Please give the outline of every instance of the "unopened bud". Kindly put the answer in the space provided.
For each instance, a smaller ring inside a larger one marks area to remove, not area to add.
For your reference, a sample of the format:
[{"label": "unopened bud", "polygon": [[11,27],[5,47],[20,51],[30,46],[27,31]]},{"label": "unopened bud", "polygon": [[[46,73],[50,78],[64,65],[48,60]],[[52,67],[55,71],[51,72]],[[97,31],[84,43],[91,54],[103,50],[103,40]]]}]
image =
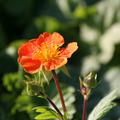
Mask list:
[{"label": "unopened bud", "polygon": [[79,80],[83,82],[80,83],[82,83],[84,87],[86,87],[90,89],[96,87],[98,83],[97,78],[97,74],[95,74],[91,72],[90,73],[86,75],[81,79]]},{"label": "unopened bud", "polygon": [[92,88],[96,87],[98,83],[97,80],[97,75],[91,72],[90,73],[86,75],[81,78],[80,79],[80,89],[82,90],[80,90],[83,96],[89,96],[90,93]]}]

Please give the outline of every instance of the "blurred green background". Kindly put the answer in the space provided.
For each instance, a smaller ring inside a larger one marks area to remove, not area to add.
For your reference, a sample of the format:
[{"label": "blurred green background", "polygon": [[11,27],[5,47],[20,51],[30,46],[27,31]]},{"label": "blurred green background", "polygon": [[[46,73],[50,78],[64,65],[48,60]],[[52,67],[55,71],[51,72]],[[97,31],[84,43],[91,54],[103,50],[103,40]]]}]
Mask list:
[{"label": "blurred green background", "polygon": [[[78,77],[85,73],[92,71],[98,73],[98,78],[101,82],[98,87],[94,89],[90,98],[88,108],[88,114],[92,110],[95,105],[99,102],[99,100],[112,90],[118,87],[118,94],[120,94],[119,90],[120,86],[120,0],[55,0],[0,0],[0,120],[33,120],[35,113],[32,108],[39,105],[46,105],[47,103],[42,99],[35,97],[27,95],[25,85],[23,74],[25,74],[22,68],[20,68],[17,62],[17,52],[19,45],[23,43],[23,42],[32,38],[36,38],[39,34],[46,31],[47,32],[53,33],[54,31],[58,32],[64,36],[66,43],[73,41],[76,41],[79,45],[79,49],[69,60],[67,66],[71,74],[72,78],[69,78],[60,72],[58,75],[61,85],[65,90],[66,102],[69,107],[68,109],[71,113],[71,118],[75,120],[81,120],[82,102],[82,97],[79,92],[79,82]],[[120,120],[120,105],[111,111],[103,120]],[[59,101],[56,96],[56,90],[52,80],[48,88],[49,94],[55,101]]]}]

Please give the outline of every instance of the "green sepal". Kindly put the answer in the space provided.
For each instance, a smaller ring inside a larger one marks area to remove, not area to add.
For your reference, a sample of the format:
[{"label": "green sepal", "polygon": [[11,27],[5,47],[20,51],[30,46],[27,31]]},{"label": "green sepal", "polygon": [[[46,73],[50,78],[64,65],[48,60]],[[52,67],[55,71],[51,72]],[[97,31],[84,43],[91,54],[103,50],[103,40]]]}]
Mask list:
[{"label": "green sepal", "polygon": [[52,72],[50,71],[46,71],[44,67],[42,69],[42,74],[45,81],[49,84],[49,82],[52,78]]},{"label": "green sepal", "polygon": [[33,83],[28,83],[27,81],[26,85],[27,83],[27,93],[30,95],[38,95],[40,90],[41,90],[38,85]]},{"label": "green sepal", "polygon": [[71,77],[71,76],[66,66],[65,65],[60,68],[60,69],[66,76]]},{"label": "green sepal", "polygon": [[32,78],[31,79],[28,75],[24,75],[24,77],[25,77],[27,82],[29,82],[33,81]]},{"label": "green sepal", "polygon": [[43,89],[39,84],[39,81],[35,80],[33,80],[35,79],[30,77],[26,75],[25,74],[26,82],[25,80],[27,87],[27,91],[28,95],[39,95],[39,92],[44,90]]}]

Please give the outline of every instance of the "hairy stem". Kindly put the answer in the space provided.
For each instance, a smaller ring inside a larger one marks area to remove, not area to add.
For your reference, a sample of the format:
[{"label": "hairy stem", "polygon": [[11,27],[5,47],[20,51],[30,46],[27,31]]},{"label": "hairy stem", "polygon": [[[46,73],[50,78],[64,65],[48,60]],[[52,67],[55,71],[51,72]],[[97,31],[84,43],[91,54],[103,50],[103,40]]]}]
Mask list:
[{"label": "hairy stem", "polygon": [[59,116],[64,116],[62,114],[57,107],[49,97],[46,98],[47,100],[53,107],[56,111],[57,112],[61,115]]},{"label": "hairy stem", "polygon": [[54,82],[55,80],[56,87],[57,87],[60,98],[63,110],[65,113],[67,111],[63,97],[62,91],[60,85],[55,71],[54,70],[52,71]]},{"label": "hairy stem", "polygon": [[57,107],[51,99],[43,93],[41,92],[40,91],[40,95],[44,97],[52,106],[60,116],[63,116],[59,109]]},{"label": "hairy stem", "polygon": [[84,96],[84,102],[83,107],[82,120],[86,120],[87,107],[87,104],[88,100],[87,96]]}]

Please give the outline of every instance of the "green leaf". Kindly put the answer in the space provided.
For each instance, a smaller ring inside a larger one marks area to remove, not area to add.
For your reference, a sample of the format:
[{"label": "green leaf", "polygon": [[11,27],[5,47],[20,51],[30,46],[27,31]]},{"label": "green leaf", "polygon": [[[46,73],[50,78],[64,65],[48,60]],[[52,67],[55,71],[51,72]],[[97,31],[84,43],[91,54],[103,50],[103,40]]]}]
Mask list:
[{"label": "green leaf", "polygon": [[96,12],[96,8],[97,7],[93,6],[86,8],[88,7],[84,7],[80,5],[78,5],[75,9],[73,13],[74,17],[78,19],[85,19],[89,16],[91,16],[95,14]]},{"label": "green leaf", "polygon": [[113,108],[117,105],[117,103],[113,101],[118,98],[117,93],[116,95],[116,91],[113,91],[110,93],[101,100],[93,110],[90,114],[88,118],[88,120],[100,120]]},{"label": "green leaf", "polygon": [[16,114],[18,110],[20,112],[21,112],[25,111],[31,115],[32,116],[33,115],[33,111],[30,110],[33,108],[34,104],[32,101],[32,97],[27,95],[19,95],[15,100],[15,102],[14,107],[13,105],[11,112],[13,113],[11,114]]},{"label": "green leaf", "polygon": [[[59,31],[58,30],[61,26],[61,25],[57,19],[53,17],[48,16],[44,16],[42,17],[37,17],[34,22],[35,26],[36,27],[38,31],[43,31],[50,32],[50,33],[55,31]],[[48,20],[49,20],[49,21],[48,22]]]},{"label": "green leaf", "polygon": [[23,88],[24,87],[24,83],[22,81],[22,76],[21,76],[17,73],[7,73],[9,74],[5,74],[3,77],[3,84],[6,89],[10,92],[15,92],[15,90],[19,90]]},{"label": "green leaf", "polygon": [[76,8],[73,14],[75,18],[81,19],[85,19],[87,17],[87,13],[86,10],[88,10],[84,7],[79,6],[77,7]]},{"label": "green leaf", "polygon": [[63,73],[69,77],[71,77],[71,76],[66,66],[65,65],[59,69],[63,72]]},{"label": "green leaf", "polygon": [[35,117],[35,119],[44,120],[53,119],[57,119],[61,120],[62,118],[60,115],[53,110],[47,107],[36,107],[35,110],[36,108],[36,112],[40,112],[40,114]]}]

